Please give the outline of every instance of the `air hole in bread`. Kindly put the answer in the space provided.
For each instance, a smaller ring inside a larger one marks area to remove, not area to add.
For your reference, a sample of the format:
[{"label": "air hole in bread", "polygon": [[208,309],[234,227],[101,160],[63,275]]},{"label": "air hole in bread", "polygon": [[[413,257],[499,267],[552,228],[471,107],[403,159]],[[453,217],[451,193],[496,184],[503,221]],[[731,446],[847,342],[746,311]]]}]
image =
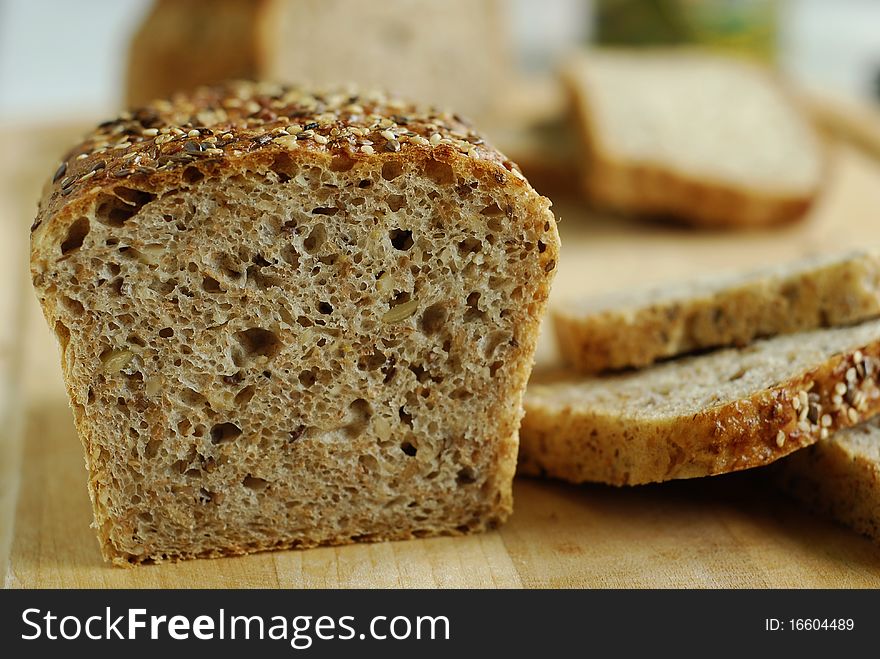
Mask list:
[{"label": "air hole in bread", "polygon": [[409,441],[403,441],[400,446],[402,452],[408,456],[413,457],[417,454],[417,448]]},{"label": "air hole in bread", "polygon": [[477,253],[481,251],[483,242],[476,238],[471,237],[458,242],[458,252],[463,255],[471,253]]},{"label": "air hole in bread", "polygon": [[70,332],[68,327],[60,321],[56,321],[54,328],[54,332],[61,348],[62,354],[64,354],[70,341]]},{"label": "air hole in bread", "polygon": [[314,369],[308,369],[301,371],[298,377],[299,382],[305,387],[309,388],[315,384],[316,380],[316,374]]},{"label": "air hole in bread", "polygon": [[303,246],[307,253],[311,254],[315,254],[318,250],[327,240],[327,232],[326,227],[322,224],[316,224],[306,239],[303,242]]},{"label": "air hole in bread", "polygon": [[166,327],[159,330],[158,335],[163,338],[170,338],[174,336],[174,329],[170,327]]},{"label": "air hole in bread", "polygon": [[503,215],[504,213],[503,211],[496,202],[492,202],[486,206],[480,211],[482,215],[491,217]]},{"label": "air hole in bread", "polygon": [[409,250],[413,245],[412,232],[408,230],[396,229],[392,229],[389,233],[389,238],[394,248],[401,251]]},{"label": "air hole in bread", "polygon": [[465,485],[472,484],[476,482],[476,476],[473,469],[470,467],[464,467],[458,471],[456,481],[458,485]]},{"label": "air hole in bread", "polygon": [[452,167],[448,163],[432,159],[425,162],[425,175],[436,183],[442,185],[448,185],[455,182],[455,176]]},{"label": "air hole in bread", "polygon": [[399,409],[399,416],[400,420],[411,428],[413,427],[413,417],[406,410],[402,405]]},{"label": "air hole in bread", "polygon": [[208,276],[204,276],[202,282],[202,289],[207,292],[212,293],[217,293],[224,292],[220,284],[217,280],[212,277]]},{"label": "air hole in bread", "polygon": [[269,485],[269,481],[261,478],[255,477],[249,475],[244,478],[242,482],[243,486],[249,489],[256,491],[262,491],[266,489]]},{"label": "air hole in bread", "polygon": [[60,246],[62,255],[68,254],[80,248],[89,232],[90,228],[89,220],[84,217],[80,217],[69,227],[65,237]]},{"label": "air hole in bread", "polygon": [[85,311],[83,304],[77,300],[67,296],[62,296],[62,302],[63,306],[71,313],[78,316],[84,313]]},{"label": "air hole in bread", "polygon": [[468,308],[464,315],[465,322],[472,322],[483,319],[485,316],[485,312],[479,309],[479,301],[482,293],[474,291],[469,294],[466,303]]},{"label": "air hole in bread", "polygon": [[205,174],[197,167],[193,165],[186,168],[183,172],[182,177],[184,181],[190,184],[194,184],[200,181],[205,178]]},{"label": "air hole in bread", "polygon": [[345,172],[351,170],[356,162],[348,154],[340,153],[341,154],[334,155],[331,160],[330,167],[331,171],[338,172]]},{"label": "air hole in bread", "polygon": [[371,187],[373,183],[372,180],[368,179],[362,179],[358,184],[358,188],[363,189],[365,189]]},{"label": "air hole in bread", "polygon": [[406,198],[402,195],[391,195],[385,200],[389,208],[392,212],[396,212],[405,206],[406,202]]},{"label": "air hole in bread", "polygon": [[436,333],[446,325],[447,316],[447,312],[445,303],[436,303],[426,308],[421,319],[421,327],[423,332],[428,335]]},{"label": "air hole in bread", "polygon": [[113,194],[101,193],[97,197],[94,217],[103,224],[113,227],[121,227],[147,204],[155,199],[155,195],[143,191],[120,186],[113,189]]},{"label": "air hole in bread", "polygon": [[383,164],[381,171],[381,174],[384,179],[389,181],[394,179],[401,175],[403,171],[403,165],[398,161],[392,160]]},{"label": "air hole in bread", "polygon": [[378,369],[385,363],[386,357],[381,351],[376,350],[371,354],[360,358],[358,362],[358,368],[362,371],[372,371]]},{"label": "air hole in bread", "polygon": [[377,458],[370,454],[364,454],[358,457],[359,464],[368,472],[378,472],[380,469],[380,464]]},{"label": "air hole in bread", "polygon": [[244,354],[235,353],[232,360],[240,367],[245,361],[252,360],[262,357],[269,359],[275,356],[281,348],[280,338],[272,331],[261,328],[252,328],[235,333],[235,338]]},{"label": "air hole in bread", "polygon": [[490,376],[494,378],[499,370],[503,367],[503,361],[496,361],[491,364],[489,368]]},{"label": "air hole in bread", "polygon": [[372,409],[368,401],[364,399],[355,399],[349,406],[349,414],[351,419],[346,427],[346,433],[350,438],[354,438],[362,434],[366,428],[372,415]]},{"label": "air hole in bread", "polygon": [[146,444],[144,448],[144,455],[147,459],[151,459],[155,457],[158,453],[161,446],[161,440],[157,439],[150,439]]},{"label": "air hole in bread", "polygon": [[278,177],[279,182],[285,183],[296,176],[299,172],[299,168],[289,154],[285,153],[278,153],[274,158],[270,168]]},{"label": "air hole in bread", "polygon": [[242,434],[242,430],[236,424],[229,422],[216,424],[212,427],[210,433],[211,441],[214,445],[227,443],[233,441]]}]

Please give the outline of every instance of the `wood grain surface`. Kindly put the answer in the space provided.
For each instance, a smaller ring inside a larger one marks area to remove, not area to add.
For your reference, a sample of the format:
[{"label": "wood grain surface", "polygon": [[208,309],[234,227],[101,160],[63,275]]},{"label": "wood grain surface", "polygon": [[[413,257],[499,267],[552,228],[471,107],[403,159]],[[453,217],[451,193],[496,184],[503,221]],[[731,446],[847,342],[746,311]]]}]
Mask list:
[{"label": "wood grain surface", "polygon": [[[0,553],[7,587],[627,587],[880,587],[880,547],[843,528],[809,514],[773,491],[757,472],[625,489],[518,479],[515,486],[515,512],[509,523],[494,532],[463,538],[445,538],[270,553],[230,559],[204,560],[126,570],[103,564],[93,532],[82,455],[62,387],[57,351],[30,291],[22,257],[42,178],[53,169],[58,154],[76,138],[75,129],[4,131],[0,159],[0,221],[5,223],[4,265],[12,268],[0,283],[0,322],[0,369],[6,413],[0,435]],[[806,220],[777,229],[742,233],[696,232],[677,227],[591,214],[575,199],[556,198],[554,209],[562,221],[563,252],[552,302],[559,305],[568,297],[761,264],[845,248],[875,245],[880,241],[880,165],[855,147],[837,143],[832,150],[833,166],[825,194]],[[556,359],[551,341],[541,340],[539,365]]]}]

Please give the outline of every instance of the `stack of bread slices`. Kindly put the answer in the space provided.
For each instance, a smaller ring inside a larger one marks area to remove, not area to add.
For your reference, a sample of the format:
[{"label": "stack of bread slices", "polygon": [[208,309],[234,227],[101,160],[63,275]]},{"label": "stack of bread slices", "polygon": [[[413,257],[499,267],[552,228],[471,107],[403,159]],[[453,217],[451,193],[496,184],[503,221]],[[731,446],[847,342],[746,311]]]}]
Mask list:
[{"label": "stack of bread slices", "polygon": [[811,506],[880,541],[880,368],[880,255],[861,252],[810,259],[771,269],[649,291],[576,302],[554,313],[553,321],[566,369],[534,374],[525,399],[526,414],[521,431],[520,472],[571,481],[632,485],[719,474],[776,463],[772,472],[782,487]]}]

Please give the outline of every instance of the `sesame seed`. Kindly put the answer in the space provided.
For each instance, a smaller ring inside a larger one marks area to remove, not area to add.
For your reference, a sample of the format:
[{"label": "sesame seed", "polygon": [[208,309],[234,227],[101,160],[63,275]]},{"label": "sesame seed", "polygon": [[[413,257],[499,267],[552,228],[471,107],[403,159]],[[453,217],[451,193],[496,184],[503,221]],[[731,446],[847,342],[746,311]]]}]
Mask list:
[{"label": "sesame seed", "polygon": [[820,425],[824,427],[830,427],[832,424],[832,418],[829,414],[825,413],[827,414],[823,414],[820,420],[821,421]]},{"label": "sesame seed", "polygon": [[828,438],[830,434],[828,429],[826,428],[821,428],[820,433],[820,439],[824,440]]},{"label": "sesame seed", "polygon": [[853,355],[853,361],[856,365],[857,364],[861,363],[863,360],[863,354],[860,350],[856,350]]},{"label": "sesame seed", "polygon": [[796,412],[797,411],[801,408],[801,402],[799,397],[796,397],[792,399],[792,406]]},{"label": "sesame seed", "polygon": [[430,138],[430,145],[435,146],[439,144],[442,138],[442,136],[438,133],[433,133]]},{"label": "sesame seed", "polygon": [[67,168],[67,162],[62,162],[57,169],[53,177],[52,182],[55,183],[59,180],[66,174]]},{"label": "sesame seed", "polygon": [[838,382],[835,386],[835,393],[841,396],[845,394],[847,390],[847,385],[841,382]]},{"label": "sesame seed", "polygon": [[79,154],[76,156],[76,160],[83,160],[89,157],[90,154],[88,152],[84,152],[84,153]]},{"label": "sesame seed", "polygon": [[843,402],[843,398],[842,396],[838,394],[834,394],[832,397],[832,402],[835,407],[839,407],[841,406]]},{"label": "sesame seed", "polygon": [[372,146],[368,145],[364,145],[360,147],[360,151],[365,154],[373,154],[374,150]]},{"label": "sesame seed", "polygon": [[395,137],[394,133],[390,130],[385,130],[381,131],[380,135],[387,140],[390,141],[395,139]]},{"label": "sesame seed", "polygon": [[847,416],[850,422],[854,424],[858,423],[859,419],[859,415],[855,409],[851,407],[847,411]]},{"label": "sesame seed", "polygon": [[786,433],[782,430],[778,430],[776,438],[776,444],[780,449],[784,446],[786,439]]},{"label": "sesame seed", "polygon": [[318,134],[314,135],[314,140],[316,143],[324,145],[328,143],[328,138],[322,135]]},{"label": "sesame seed", "polygon": [[160,131],[156,128],[147,128],[142,131],[142,135],[146,137],[154,137],[158,135]]}]

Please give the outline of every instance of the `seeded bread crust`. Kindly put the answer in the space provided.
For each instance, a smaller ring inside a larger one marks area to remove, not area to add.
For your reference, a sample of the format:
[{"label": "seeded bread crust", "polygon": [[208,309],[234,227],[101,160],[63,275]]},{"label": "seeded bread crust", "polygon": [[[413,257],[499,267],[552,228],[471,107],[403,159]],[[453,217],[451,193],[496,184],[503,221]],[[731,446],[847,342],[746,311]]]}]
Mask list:
[{"label": "seeded bread crust", "polygon": [[66,156],[45,189],[31,233],[31,276],[49,326],[59,339],[66,386],[85,457],[99,540],[104,556],[118,565],[241,554],[260,550],[468,533],[499,525],[509,514],[524,390],[558,253],[558,236],[548,200],[535,193],[514,165],[456,116],[418,107],[377,93],[352,90],[317,92],[269,84],[231,83],[147,106],[101,125]]},{"label": "seeded bread crust", "polygon": [[781,488],[816,512],[831,517],[880,543],[880,423],[876,419],[850,429],[843,430],[777,463],[772,469],[773,477]]},{"label": "seeded bread crust", "polygon": [[587,374],[616,369],[647,366],[662,359],[709,348],[746,345],[757,338],[826,327],[847,325],[880,315],[880,254],[861,251],[828,257],[812,258],[743,275],[721,277],[702,282],[673,284],[657,289],[610,295],[561,305],[552,311],[553,323],[561,355],[577,371]]},{"label": "seeded bread crust", "polygon": [[[659,86],[673,80],[677,70],[686,69],[694,62],[711,62],[711,56],[692,53],[661,52],[646,54],[621,51],[596,51],[574,58],[563,71],[563,77],[574,111],[584,153],[583,182],[586,195],[597,205],[616,211],[669,218],[697,226],[734,228],[771,225],[793,220],[806,214],[819,194],[825,165],[824,146],[793,103],[789,103],[789,125],[798,128],[803,135],[797,160],[817,161],[816,173],[808,185],[747,185],[729,180],[713,171],[713,163],[707,162],[700,172],[677,168],[660,149],[650,157],[633,159],[617,150],[617,137],[606,133],[598,124],[595,103],[602,94],[634,96],[627,105],[636,107],[631,114],[641,132],[650,132],[669,118],[639,105],[638,94],[631,93],[642,86],[640,81],[626,80],[626,71],[640,71],[648,63],[659,70],[664,57],[668,63],[666,70],[655,78],[654,83]],[[591,68],[599,69],[609,65],[621,68],[620,75],[614,74],[616,89],[606,89],[591,80]],[[691,99],[681,94],[677,120],[686,130],[693,127],[689,115]],[[757,68],[752,73],[753,83],[771,89],[776,83]],[[747,64],[719,59],[718,75],[735,67],[746,69]],[[732,143],[725,145],[729,155],[735,149],[747,149],[747,145]],[[693,143],[682,143],[678,149],[694,149]],[[756,118],[755,129],[761,129],[761,118]],[[783,101],[781,90],[777,90],[778,100]],[[719,98],[719,111],[726,101]],[[692,89],[694,95],[703,90]],[[715,132],[721,135],[722,125]],[[730,157],[719,153],[718,158]]]},{"label": "seeded bread crust", "polygon": [[721,350],[711,354],[685,358],[628,374],[588,378],[566,372],[533,377],[524,401],[526,413],[520,433],[520,473],[553,477],[576,483],[592,481],[622,486],[719,474],[769,464],[842,428],[849,427],[880,412],[880,391],[876,382],[880,373],[880,321],[870,321],[854,327],[809,332],[759,341],[747,348]]}]

